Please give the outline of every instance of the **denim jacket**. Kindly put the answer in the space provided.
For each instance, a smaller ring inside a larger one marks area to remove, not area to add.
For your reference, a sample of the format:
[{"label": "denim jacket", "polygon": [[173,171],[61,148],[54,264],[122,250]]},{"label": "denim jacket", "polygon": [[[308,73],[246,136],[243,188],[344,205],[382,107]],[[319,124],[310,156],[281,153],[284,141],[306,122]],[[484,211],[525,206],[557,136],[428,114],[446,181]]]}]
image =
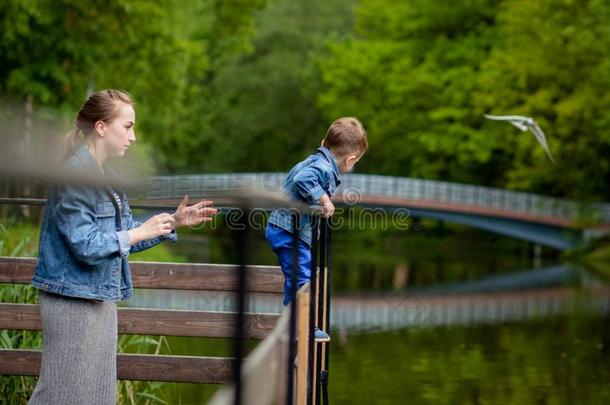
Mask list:
[{"label": "denim jacket", "polygon": [[[162,236],[130,246],[127,231],[142,224],[133,220],[125,193],[117,189],[122,204],[120,209],[110,187],[91,187],[76,185],[65,185],[51,188],[48,193],[47,201],[40,230],[39,251],[32,284],[42,290],[63,295],[90,299],[118,301],[129,298],[132,294],[132,279],[127,257],[129,253],[145,250],[167,239],[175,242],[177,238],[175,231],[166,236]],[[80,145],[75,152],[63,163],[66,169],[102,174],[97,162],[84,145]]]},{"label": "denim jacket", "polygon": [[[322,146],[315,153],[293,167],[288,174],[284,184],[283,190],[294,200],[310,205],[319,205],[319,199],[326,193],[330,198],[334,196],[336,189],[341,184],[341,177],[337,163],[328,148]],[[277,209],[272,211],[268,222],[289,232],[293,232],[292,216],[289,209]],[[311,247],[312,234],[311,216],[302,214],[299,226],[299,238]]]}]

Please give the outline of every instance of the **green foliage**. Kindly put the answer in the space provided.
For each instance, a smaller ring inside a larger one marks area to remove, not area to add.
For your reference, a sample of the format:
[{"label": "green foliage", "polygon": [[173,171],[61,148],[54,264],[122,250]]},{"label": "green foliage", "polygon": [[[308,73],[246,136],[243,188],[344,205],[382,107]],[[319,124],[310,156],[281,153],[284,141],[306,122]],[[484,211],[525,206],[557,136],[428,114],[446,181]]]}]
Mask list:
[{"label": "green foliage", "polygon": [[2,221],[0,221],[0,256],[21,256],[32,257],[36,255],[37,251],[38,234],[37,227],[32,224],[26,223],[16,223],[13,219]]},{"label": "green foliage", "polygon": [[[257,171],[282,171],[314,150],[323,136],[327,125],[316,105],[317,94],[321,91],[320,73],[316,62],[327,54],[326,43],[349,32],[351,26],[350,11],[354,0],[333,1],[273,0],[251,20],[248,15],[240,17],[252,21],[252,29],[244,30],[242,38],[249,38],[249,45],[235,48],[231,39],[225,47],[216,45],[211,52],[215,55],[212,61],[213,66],[207,80],[190,89],[192,93],[182,121],[183,132],[189,135],[180,139],[181,145],[172,145],[182,159],[174,159],[169,164],[173,170],[196,172]],[[224,28],[215,38],[222,42],[226,36]],[[235,20],[229,18],[229,23],[234,24]],[[213,28],[212,35],[220,29]]]},{"label": "green foliage", "polygon": [[477,104],[491,112],[511,111],[532,115],[546,131],[551,147],[559,161],[557,167],[547,164],[542,151],[531,136],[518,136],[510,147],[513,163],[506,170],[507,185],[514,188],[533,189],[576,198],[608,197],[607,182],[609,171],[606,157],[610,149],[610,122],[607,112],[610,105],[610,29],[610,5],[606,2],[593,0],[581,2],[544,0],[537,2],[507,1],[498,17],[497,42],[488,59],[483,63],[479,89],[475,97]]},{"label": "green foliage", "polygon": [[[606,198],[610,195],[605,187],[610,173],[606,160],[610,127],[606,112],[610,105],[609,40],[610,8],[606,2],[488,0],[452,2],[450,8],[442,1],[409,1],[365,0],[359,8],[356,30],[352,39],[331,45],[333,56],[323,62],[322,71],[327,90],[318,99],[328,119],[340,115],[350,114],[362,117],[369,130],[372,150],[359,167],[371,172],[468,182],[529,190],[575,198]],[[535,117],[546,133],[552,150],[558,158],[558,166],[550,165],[531,133],[521,133],[507,123],[488,122],[482,117],[485,112],[500,114],[521,114]]]},{"label": "green foliage", "polygon": [[333,57],[323,62],[322,71],[327,90],[320,96],[320,104],[329,118],[343,115],[355,115],[363,120],[369,131],[371,150],[359,166],[362,170],[401,175],[471,181],[480,175],[494,177],[490,171],[481,171],[481,166],[490,160],[493,142],[479,135],[476,129],[480,124],[480,114],[472,107],[471,96],[476,84],[477,67],[493,42],[493,15],[499,1],[459,1],[446,8],[441,1],[413,1],[405,3],[386,1],[364,1],[358,11],[356,34],[352,39],[332,46]]},{"label": "green foliage", "polygon": [[[126,89],[133,95],[137,105],[139,134],[145,134],[145,139],[156,147],[157,162],[179,168],[181,160],[176,160],[176,156],[183,156],[193,149],[189,140],[198,138],[200,131],[185,132],[187,117],[201,115],[201,111],[194,111],[191,106],[201,106],[200,101],[213,72],[210,60],[210,48],[225,57],[246,47],[251,31],[245,24],[252,19],[252,12],[264,3],[205,1],[195,3],[172,0],[153,2],[137,0],[114,0],[97,4],[86,1],[52,1],[28,2],[9,0],[0,6],[0,94],[16,97],[32,96],[37,104],[76,111],[88,91],[110,87]],[[223,37],[218,39],[213,36],[221,33]]]},{"label": "green foliage", "polygon": [[[109,87],[127,88],[137,101],[139,139],[153,146],[145,152],[153,157],[157,170],[177,172],[284,171],[315,148],[330,121],[341,115],[358,115],[369,129],[371,150],[358,166],[359,171],[467,182],[534,191],[585,200],[610,198],[606,186],[610,168],[605,157],[610,151],[610,28],[610,4],[601,0],[574,1],[566,0],[461,0],[448,3],[438,0],[412,0],[400,2],[385,0],[255,0],[202,0],[197,2],[118,0],[92,4],[85,1],[30,1],[6,0],[0,6],[0,94],[21,98],[32,95],[38,108],[46,106],[74,113],[88,90]],[[550,165],[531,133],[522,133],[508,124],[484,120],[483,113],[533,115],[545,131],[558,164]]]}]

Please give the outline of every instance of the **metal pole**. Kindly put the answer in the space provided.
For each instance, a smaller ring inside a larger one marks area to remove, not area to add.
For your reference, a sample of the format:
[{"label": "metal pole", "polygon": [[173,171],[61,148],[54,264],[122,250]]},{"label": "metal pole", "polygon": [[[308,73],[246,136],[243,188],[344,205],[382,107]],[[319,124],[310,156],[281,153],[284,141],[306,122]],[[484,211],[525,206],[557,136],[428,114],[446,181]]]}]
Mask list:
[{"label": "metal pole", "polygon": [[245,313],[247,278],[248,232],[248,225],[247,221],[249,210],[248,210],[238,219],[238,227],[236,231],[236,237],[239,269],[238,276],[238,310],[236,323],[234,349],[234,363],[235,405],[242,405],[242,374],[243,342],[244,335],[243,328],[245,321]]},{"label": "metal pole", "polygon": [[296,324],[297,316],[296,295],[298,286],[297,285],[298,253],[300,221],[300,217],[298,213],[295,213],[292,218],[293,230],[293,247],[291,280],[290,303],[290,319],[289,342],[289,351],[287,369],[288,383],[286,397],[286,405],[292,405],[294,402],[294,361],[296,353]]},{"label": "metal pole", "polygon": [[318,233],[319,227],[318,222],[319,218],[316,216],[311,216],[312,224],[311,253],[311,266],[310,289],[310,303],[309,336],[308,348],[309,346],[308,361],[307,396],[307,404],[313,405],[314,401],[313,393],[314,394],[315,375],[314,364],[314,344],[315,322],[316,288],[317,275],[316,272],[317,268],[318,240]]}]

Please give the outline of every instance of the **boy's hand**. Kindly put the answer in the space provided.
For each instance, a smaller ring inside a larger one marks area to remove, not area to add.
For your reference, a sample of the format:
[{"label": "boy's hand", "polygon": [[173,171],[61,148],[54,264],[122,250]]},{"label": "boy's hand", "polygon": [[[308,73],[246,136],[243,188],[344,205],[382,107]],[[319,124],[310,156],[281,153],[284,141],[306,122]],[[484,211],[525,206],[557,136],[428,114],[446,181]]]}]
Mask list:
[{"label": "boy's hand", "polygon": [[322,217],[327,218],[331,217],[333,215],[335,208],[334,204],[333,204],[328,196],[329,195],[324,194],[320,199],[320,204],[321,204],[323,208],[322,213]]}]

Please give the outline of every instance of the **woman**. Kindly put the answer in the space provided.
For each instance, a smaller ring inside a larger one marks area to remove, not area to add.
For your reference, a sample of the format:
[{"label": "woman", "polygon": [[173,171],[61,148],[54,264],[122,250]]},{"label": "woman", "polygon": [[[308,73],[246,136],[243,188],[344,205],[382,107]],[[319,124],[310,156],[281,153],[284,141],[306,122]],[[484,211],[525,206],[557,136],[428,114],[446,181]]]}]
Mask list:
[{"label": "woman", "polygon": [[[89,187],[75,184],[50,189],[41,227],[38,259],[32,284],[39,289],[39,298],[43,328],[43,351],[40,377],[29,404],[94,405],[115,404],[116,396],[117,309],[115,301],[128,299],[132,294],[132,280],[127,258],[130,253],[147,249],[166,240],[176,241],[176,228],[211,221],[216,211],[207,200],[187,207],[187,196],[180,204],[174,214],[163,213],[152,217],[142,224],[134,221],[125,195],[122,191],[108,187]],[[67,136],[63,166],[67,169],[93,175],[111,176],[104,164],[109,157],[120,157],[136,139],[134,130],[135,116],[132,99],[126,93],[116,90],[105,90],[93,94],[85,101],[76,118],[76,129]]]}]

